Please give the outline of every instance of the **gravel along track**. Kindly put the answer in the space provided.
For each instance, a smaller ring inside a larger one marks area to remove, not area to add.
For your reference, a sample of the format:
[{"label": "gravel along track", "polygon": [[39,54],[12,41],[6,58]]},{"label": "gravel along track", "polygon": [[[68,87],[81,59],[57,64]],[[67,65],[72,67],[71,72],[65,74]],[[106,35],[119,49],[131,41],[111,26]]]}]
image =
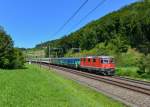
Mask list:
[{"label": "gravel along track", "polygon": [[[129,106],[136,107],[150,107],[150,95],[145,93],[141,93],[137,91],[133,90],[123,87],[122,87],[118,85],[111,84],[104,81],[97,80],[92,78],[86,77],[83,75],[74,74],[73,71],[78,71],[76,70],[68,69],[61,67],[50,65],[51,68],[55,69],[55,73],[56,72],[59,74],[63,75],[67,78],[71,79],[78,82],[79,83],[83,85],[85,85],[102,93],[103,93],[108,96],[120,101]],[[121,80],[120,82],[124,81],[126,83],[122,85],[129,84],[134,85],[136,87],[137,84],[137,87],[142,87],[142,85],[148,89],[149,91],[149,86],[147,85],[142,84],[134,82]],[[99,76],[101,77],[109,80],[110,77]],[[114,81],[117,81],[116,78],[113,78]],[[68,71],[70,72],[65,72]],[[91,75],[93,75],[92,73]]]},{"label": "gravel along track", "polygon": [[[135,91],[139,92],[140,93],[147,94],[145,95],[150,95],[150,85],[144,84],[136,81],[132,81],[131,83],[130,79],[128,79],[124,80],[120,78],[116,78],[108,76],[101,76],[97,75],[84,72],[83,72],[76,70],[68,69],[63,67],[59,67],[57,66],[57,69],[66,71],[74,73],[80,75],[93,79],[104,82],[118,86],[129,89]],[[56,67],[56,66],[52,66],[55,67]]]},{"label": "gravel along track", "polygon": [[150,84],[144,83],[139,82],[141,81],[137,82],[139,81],[130,81],[130,79],[123,80],[122,78],[118,78],[108,77],[100,77],[103,79],[110,80],[108,81],[112,82],[112,85],[114,81],[115,84],[113,85],[117,84],[116,85],[118,84],[119,86],[133,90],[147,95],[150,95]]}]

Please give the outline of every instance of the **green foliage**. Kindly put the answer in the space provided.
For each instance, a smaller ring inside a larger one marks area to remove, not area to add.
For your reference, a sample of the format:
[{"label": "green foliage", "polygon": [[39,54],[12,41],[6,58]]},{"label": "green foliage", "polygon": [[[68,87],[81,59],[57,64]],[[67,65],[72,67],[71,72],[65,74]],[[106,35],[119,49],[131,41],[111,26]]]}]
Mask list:
[{"label": "green foliage", "polygon": [[103,43],[108,46],[114,45],[113,48],[117,53],[126,53],[129,47],[134,48],[135,48],[139,51],[147,55],[150,51],[150,35],[149,37],[150,31],[150,4],[149,0],[144,0],[142,1],[136,2],[128,6],[126,6],[117,11],[110,13],[107,15],[97,20],[93,21],[77,31],[66,36],[60,39],[51,41],[41,44],[37,45],[37,47],[52,45],[52,48],[60,48],[64,49],[62,54],[66,54],[71,48],[80,48],[83,50],[90,50],[94,48],[98,44]]},{"label": "green foliage", "polygon": [[138,68],[136,67],[119,67],[117,68],[116,69],[116,75],[123,76],[127,76],[135,78],[140,78],[140,76],[137,72]]},{"label": "green foliage", "polygon": [[[134,52],[130,50],[130,51],[125,59],[120,58],[119,60],[119,63],[123,64],[124,66],[124,63],[128,65],[126,66],[117,68],[116,70],[116,74],[122,76],[128,76],[132,77],[137,78],[149,79],[150,81],[150,54],[146,56],[141,54],[139,54],[136,52]],[[122,62],[120,60],[124,60],[126,61]],[[132,67],[136,65],[137,65],[137,67]],[[133,53],[133,56],[132,54]]]},{"label": "green foliage", "polygon": [[140,69],[137,67],[117,67],[116,70],[116,75],[123,76],[131,77],[132,78],[145,80],[145,79],[149,81],[150,79],[150,75],[146,73],[139,73]]},{"label": "green foliage", "polygon": [[14,68],[20,68],[24,66],[24,64],[25,60],[21,51],[17,49],[16,50],[13,46],[13,42],[10,36],[6,34],[6,33],[1,27],[0,29],[0,68],[5,68],[9,69]]},{"label": "green foliage", "polygon": [[22,51],[21,51],[18,49],[14,48],[10,54],[10,55],[9,57],[10,61],[8,68],[20,68],[24,67],[25,59],[23,54]]},{"label": "green foliage", "polygon": [[131,49],[129,48],[127,52],[128,53],[119,53],[114,55],[115,57],[116,62],[117,66],[127,67],[136,66],[137,64],[143,56],[143,54],[142,54],[137,51],[133,49]]},{"label": "green foliage", "polygon": [[138,63],[139,70],[137,71],[138,73],[139,74],[145,77],[146,77],[150,78],[150,54],[146,55],[148,56],[143,56]]}]

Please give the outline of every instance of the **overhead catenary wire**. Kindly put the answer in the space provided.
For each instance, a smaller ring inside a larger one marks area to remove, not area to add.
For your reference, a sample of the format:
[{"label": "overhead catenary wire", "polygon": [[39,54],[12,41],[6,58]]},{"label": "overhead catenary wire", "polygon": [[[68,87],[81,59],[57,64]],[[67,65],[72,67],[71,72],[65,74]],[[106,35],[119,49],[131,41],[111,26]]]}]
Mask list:
[{"label": "overhead catenary wire", "polygon": [[81,17],[81,21],[80,19],[79,22],[72,27],[69,31],[70,32],[71,31],[80,24],[82,23],[80,22],[82,22],[91,14],[98,8],[102,5],[103,5],[103,3],[107,0],[103,0],[97,5],[95,5],[97,6],[90,11],[82,18]]},{"label": "overhead catenary wire", "polygon": [[64,29],[65,26],[77,15],[82,8],[86,5],[89,0],[85,0],[82,4],[73,14],[61,27],[53,34],[55,35],[61,31],[63,29]]}]

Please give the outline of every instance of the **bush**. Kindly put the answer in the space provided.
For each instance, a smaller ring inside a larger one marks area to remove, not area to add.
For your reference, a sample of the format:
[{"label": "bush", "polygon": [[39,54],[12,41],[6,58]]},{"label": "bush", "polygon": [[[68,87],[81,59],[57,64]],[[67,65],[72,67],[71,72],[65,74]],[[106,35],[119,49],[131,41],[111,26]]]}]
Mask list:
[{"label": "bush", "polygon": [[[144,77],[146,76],[146,77],[150,77],[150,54],[148,54],[147,56],[143,56],[140,61],[138,62],[138,64],[137,64],[139,68],[139,70],[137,71],[138,74],[143,76]],[[146,75],[147,75],[147,76]]]},{"label": "bush", "polygon": [[10,59],[9,68],[23,68],[24,67],[25,59],[22,52],[18,49],[14,48],[12,51],[12,55],[10,55]]},{"label": "bush", "polygon": [[137,72],[138,68],[134,67],[121,67],[116,69],[116,74],[120,76],[124,76],[137,77],[135,78],[140,77]]},{"label": "bush", "polygon": [[140,60],[142,58],[143,54],[142,54],[137,51],[133,49],[131,49],[129,48],[127,52],[128,53],[117,53],[115,54],[115,58],[117,66],[126,67],[137,66],[137,64]]}]

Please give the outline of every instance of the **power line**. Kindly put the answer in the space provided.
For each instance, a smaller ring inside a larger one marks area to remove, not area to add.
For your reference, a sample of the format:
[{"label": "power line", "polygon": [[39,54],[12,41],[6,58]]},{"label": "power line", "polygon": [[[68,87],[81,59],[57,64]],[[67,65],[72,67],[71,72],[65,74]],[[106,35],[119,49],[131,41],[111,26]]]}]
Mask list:
[{"label": "power line", "polygon": [[75,27],[77,26],[84,20],[91,14],[99,7],[107,0],[102,0],[98,5],[97,4],[95,8],[94,8],[81,19],[76,25],[71,28],[72,29],[68,31],[72,31],[74,28]]},{"label": "power line", "polygon": [[54,34],[55,35],[59,32],[72,20],[78,13],[83,7],[87,4],[88,0],[85,0],[82,5],[78,8],[72,16],[60,27]]}]

